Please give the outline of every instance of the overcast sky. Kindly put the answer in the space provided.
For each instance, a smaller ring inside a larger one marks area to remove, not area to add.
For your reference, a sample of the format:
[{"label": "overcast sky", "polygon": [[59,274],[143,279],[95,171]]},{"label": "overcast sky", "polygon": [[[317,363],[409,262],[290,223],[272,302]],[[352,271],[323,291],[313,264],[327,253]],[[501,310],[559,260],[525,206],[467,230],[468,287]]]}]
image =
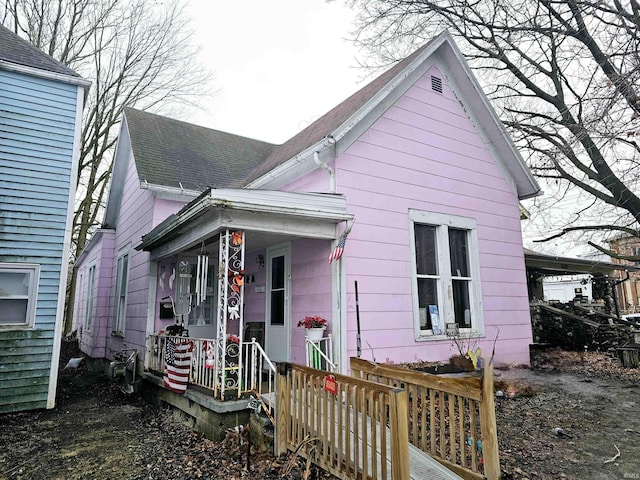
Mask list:
[{"label": "overcast sky", "polygon": [[202,46],[201,58],[215,74],[213,86],[217,91],[213,99],[203,105],[204,111],[194,113],[188,121],[221,130],[275,143],[282,143],[353,93],[361,86],[364,73],[357,68],[356,56],[358,52],[346,38],[352,28],[353,13],[339,1],[328,3],[324,0],[251,0],[231,1],[191,0],[190,10],[196,32],[195,41]]}]

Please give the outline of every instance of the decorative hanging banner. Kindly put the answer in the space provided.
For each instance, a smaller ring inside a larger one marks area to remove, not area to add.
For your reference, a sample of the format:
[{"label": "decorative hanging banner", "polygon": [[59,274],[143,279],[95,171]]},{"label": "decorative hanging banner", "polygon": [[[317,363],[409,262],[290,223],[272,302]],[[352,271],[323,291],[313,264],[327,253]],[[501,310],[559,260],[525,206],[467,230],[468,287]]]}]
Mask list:
[{"label": "decorative hanging banner", "polygon": [[324,379],[324,387],[323,385],[324,390],[334,395],[337,395],[338,391],[338,384],[336,379],[335,376],[331,375],[327,375]]},{"label": "decorative hanging banner", "polygon": [[215,369],[215,364],[214,341],[210,340],[205,342],[205,346],[206,350],[205,353],[206,357],[205,362],[205,369]]}]

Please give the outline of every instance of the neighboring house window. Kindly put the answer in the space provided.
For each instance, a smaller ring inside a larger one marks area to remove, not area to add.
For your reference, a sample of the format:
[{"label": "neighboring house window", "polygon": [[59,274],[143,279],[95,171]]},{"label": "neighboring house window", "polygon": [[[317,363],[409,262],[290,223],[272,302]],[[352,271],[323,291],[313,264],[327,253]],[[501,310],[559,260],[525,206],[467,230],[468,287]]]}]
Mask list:
[{"label": "neighboring house window", "polygon": [[31,264],[22,264],[0,263],[0,327],[32,327],[34,323],[36,306],[37,288],[39,276],[39,265]]},{"label": "neighboring house window", "polygon": [[95,265],[91,265],[88,270],[87,283],[86,307],[85,322],[85,330],[91,330],[92,323],[93,317],[94,295],[95,275]]},{"label": "neighboring house window", "polygon": [[413,263],[414,321],[417,337],[443,334],[447,323],[455,323],[459,329],[473,333],[482,334],[484,329],[482,318],[476,226],[475,221],[467,218],[433,213],[415,210],[410,210],[412,250],[415,258]]},{"label": "neighboring house window", "polygon": [[119,254],[117,262],[115,310],[115,322],[113,332],[117,335],[124,335],[126,318],[127,295],[128,285],[129,255],[128,249],[125,251]]}]

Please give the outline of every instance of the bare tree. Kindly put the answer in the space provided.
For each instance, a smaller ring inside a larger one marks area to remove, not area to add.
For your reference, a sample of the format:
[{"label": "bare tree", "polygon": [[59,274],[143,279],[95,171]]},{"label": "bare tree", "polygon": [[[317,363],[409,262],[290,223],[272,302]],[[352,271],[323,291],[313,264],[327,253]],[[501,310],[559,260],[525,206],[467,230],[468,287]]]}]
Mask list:
[{"label": "bare tree", "polygon": [[[0,7],[0,21],[15,32],[92,82],[85,106],[81,136],[80,157],[77,174],[78,190],[73,220],[72,249],[72,260],[82,251],[92,233],[100,222],[112,169],[113,153],[120,119],[125,106],[147,110],[164,111],[196,100],[209,92],[207,83],[209,75],[197,60],[197,49],[191,42],[191,32],[183,6],[178,0],[161,2],[142,0],[5,0]],[[75,269],[70,286],[71,294],[75,288]],[[69,322],[72,305],[67,306],[67,326]]]},{"label": "bare tree", "polygon": [[540,206],[546,207],[566,196],[581,205],[577,211],[545,216],[557,220],[543,241],[580,234],[591,239],[590,244],[608,254],[620,257],[601,245],[608,235],[621,234],[639,236],[640,209],[638,164],[640,160],[640,53],[640,3],[635,0],[453,0],[349,0],[348,4],[358,9],[358,22],[354,34],[356,42],[373,53],[378,61],[388,65],[424,43],[442,28],[447,28],[455,37],[521,151],[527,156],[533,172],[546,183],[546,198]]}]

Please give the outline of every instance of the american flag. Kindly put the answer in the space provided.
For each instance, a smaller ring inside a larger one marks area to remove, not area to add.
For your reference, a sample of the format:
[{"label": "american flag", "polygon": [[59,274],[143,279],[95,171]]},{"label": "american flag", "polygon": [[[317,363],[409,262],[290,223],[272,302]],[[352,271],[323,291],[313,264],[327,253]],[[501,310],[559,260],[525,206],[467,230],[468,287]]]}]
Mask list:
[{"label": "american flag", "polygon": [[192,342],[176,344],[173,340],[167,339],[165,358],[166,368],[163,380],[164,386],[177,393],[185,393],[189,377],[191,363],[192,349]]},{"label": "american flag", "polygon": [[345,246],[347,236],[349,232],[345,231],[341,236],[338,243],[330,255],[328,259],[328,263],[339,260],[343,254]]}]

